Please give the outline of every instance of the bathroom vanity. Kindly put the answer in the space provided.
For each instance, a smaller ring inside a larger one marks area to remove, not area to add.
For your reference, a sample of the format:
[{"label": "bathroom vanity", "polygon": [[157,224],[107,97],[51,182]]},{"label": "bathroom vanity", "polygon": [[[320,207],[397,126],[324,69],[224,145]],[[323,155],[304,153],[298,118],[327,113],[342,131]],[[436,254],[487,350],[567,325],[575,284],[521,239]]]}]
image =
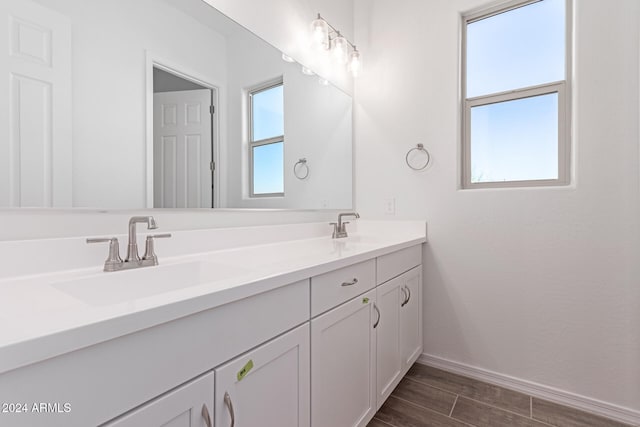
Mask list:
[{"label": "bathroom vanity", "polygon": [[[260,227],[175,233],[173,238],[158,244],[159,266],[111,273],[100,272],[101,252],[71,239],[45,241],[42,245],[66,245],[66,250],[91,249],[91,266],[4,278],[0,282],[1,329],[0,356],[0,400],[6,407],[0,415],[0,425],[23,426],[237,426],[365,426],[422,351],[422,245],[427,240],[424,222],[360,222],[346,239],[331,239],[326,224]],[[22,250],[32,250],[39,242],[15,243]],[[207,241],[219,242],[223,238],[234,245],[206,245]],[[0,252],[9,251],[11,242],[0,244]]]}]

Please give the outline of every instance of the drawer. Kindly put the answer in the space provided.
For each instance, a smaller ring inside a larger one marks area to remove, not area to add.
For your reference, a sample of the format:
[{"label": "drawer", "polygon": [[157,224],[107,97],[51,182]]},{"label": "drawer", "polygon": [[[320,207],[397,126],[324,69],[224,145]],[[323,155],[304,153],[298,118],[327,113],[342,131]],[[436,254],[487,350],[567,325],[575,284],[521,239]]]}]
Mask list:
[{"label": "drawer", "polygon": [[422,245],[417,245],[394,252],[377,258],[377,269],[376,273],[377,279],[377,284],[381,284],[421,264],[422,262]]},{"label": "drawer", "polygon": [[316,276],[311,279],[311,315],[313,317],[330,309],[375,287],[376,264],[374,258],[367,261]]}]

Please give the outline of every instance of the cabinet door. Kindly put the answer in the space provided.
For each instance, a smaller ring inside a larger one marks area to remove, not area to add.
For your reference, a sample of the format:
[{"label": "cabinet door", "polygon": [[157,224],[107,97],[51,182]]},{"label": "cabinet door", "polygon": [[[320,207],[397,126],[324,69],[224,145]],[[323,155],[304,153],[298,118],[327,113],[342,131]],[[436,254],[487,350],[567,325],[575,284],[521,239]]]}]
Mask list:
[{"label": "cabinet door", "polygon": [[419,357],[423,349],[422,324],[422,267],[419,266],[401,275],[408,297],[407,302],[401,307],[400,314],[400,345],[403,368],[403,375]]},{"label": "cabinet door", "polygon": [[374,327],[378,318],[375,306],[376,291],[374,289],[316,318],[311,321],[312,374],[311,379],[312,427],[348,427],[365,426],[373,416],[376,410],[375,387],[375,374],[376,336]]},{"label": "cabinet door", "polygon": [[308,323],[290,332],[263,345],[235,359],[216,369],[216,396],[215,411],[216,427],[242,427],[265,426],[292,427],[308,427],[310,422],[310,368],[309,327]]},{"label": "cabinet door", "polygon": [[188,383],[113,421],[103,425],[105,427],[211,427],[213,419],[214,383],[214,373],[211,372]]},{"label": "cabinet door", "polygon": [[380,320],[377,330],[377,410],[383,404],[400,380],[402,375],[403,361],[401,355],[401,319],[402,304],[405,299],[406,292],[404,288],[405,282],[402,275],[378,287],[376,297],[380,312]]}]

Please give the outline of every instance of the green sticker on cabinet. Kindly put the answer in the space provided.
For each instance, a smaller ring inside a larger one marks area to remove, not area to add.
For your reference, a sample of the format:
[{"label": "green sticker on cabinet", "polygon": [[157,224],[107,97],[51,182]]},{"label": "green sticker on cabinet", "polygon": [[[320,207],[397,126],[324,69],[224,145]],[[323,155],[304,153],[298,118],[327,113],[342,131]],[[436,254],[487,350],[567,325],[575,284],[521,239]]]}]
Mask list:
[{"label": "green sticker on cabinet", "polygon": [[249,360],[244,366],[237,374],[237,380],[240,381],[247,375],[254,366],[253,361]]},{"label": "green sticker on cabinet", "polygon": [[362,301],[363,303],[364,304],[370,303],[369,302],[369,298],[365,297],[365,299],[364,297]]}]

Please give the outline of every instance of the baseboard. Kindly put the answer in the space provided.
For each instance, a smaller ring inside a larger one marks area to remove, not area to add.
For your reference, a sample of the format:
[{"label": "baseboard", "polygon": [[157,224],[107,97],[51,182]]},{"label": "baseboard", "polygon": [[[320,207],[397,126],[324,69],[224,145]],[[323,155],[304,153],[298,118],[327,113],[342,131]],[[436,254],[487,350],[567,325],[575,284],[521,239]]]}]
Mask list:
[{"label": "baseboard", "polygon": [[551,387],[517,378],[430,355],[423,353],[416,362],[451,372],[524,393],[542,399],[578,409],[615,420],[636,425],[640,425],[640,411],[630,409]]}]

